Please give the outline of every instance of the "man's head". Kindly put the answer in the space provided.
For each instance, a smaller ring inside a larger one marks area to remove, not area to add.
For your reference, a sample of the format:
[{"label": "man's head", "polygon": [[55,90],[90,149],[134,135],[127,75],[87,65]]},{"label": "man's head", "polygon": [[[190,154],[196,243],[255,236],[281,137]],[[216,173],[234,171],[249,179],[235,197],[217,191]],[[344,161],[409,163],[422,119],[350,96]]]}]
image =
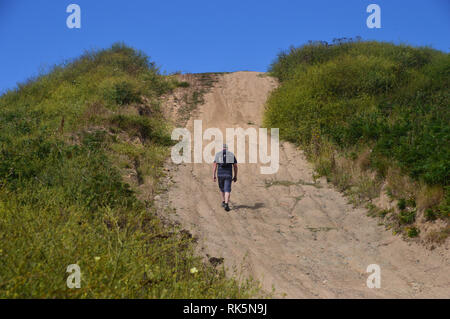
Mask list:
[{"label": "man's head", "polygon": [[228,145],[227,144],[223,144],[223,150],[227,150],[228,149]]}]

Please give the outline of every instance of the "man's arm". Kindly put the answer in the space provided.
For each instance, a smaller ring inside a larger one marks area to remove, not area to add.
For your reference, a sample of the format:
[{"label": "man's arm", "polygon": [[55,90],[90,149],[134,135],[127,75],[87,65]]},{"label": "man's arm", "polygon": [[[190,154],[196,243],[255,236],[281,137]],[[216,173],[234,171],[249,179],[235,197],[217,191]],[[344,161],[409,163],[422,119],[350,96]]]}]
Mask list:
[{"label": "man's arm", "polygon": [[213,164],[213,178],[215,182],[216,180],[216,174],[217,168],[217,164],[215,161]]},{"label": "man's arm", "polygon": [[234,165],[233,163],[234,171],[234,176],[233,181],[236,182],[237,182],[238,164],[237,166],[236,162]]}]

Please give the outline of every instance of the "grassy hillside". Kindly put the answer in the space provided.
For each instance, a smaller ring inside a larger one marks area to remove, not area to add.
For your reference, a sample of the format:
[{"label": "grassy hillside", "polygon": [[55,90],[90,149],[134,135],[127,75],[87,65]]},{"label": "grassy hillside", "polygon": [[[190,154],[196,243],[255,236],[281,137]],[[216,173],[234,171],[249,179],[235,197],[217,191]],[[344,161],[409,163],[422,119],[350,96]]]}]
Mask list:
[{"label": "grassy hillside", "polygon": [[[251,281],[240,284],[224,276],[224,272],[202,263],[193,256],[193,243],[189,236],[172,227],[163,227],[155,216],[152,201],[139,202],[134,189],[123,178],[129,171],[138,184],[149,185],[153,193],[157,191],[158,180],[162,175],[162,165],[171,143],[168,127],[160,109],[160,96],[181,84],[167,77],[161,76],[153,63],[143,54],[118,43],[108,50],[87,53],[78,59],[64,65],[57,66],[48,74],[33,79],[0,96],[0,298],[230,298],[249,297],[256,291]],[[82,275],[81,289],[68,289],[66,267],[71,264],[79,264]]]},{"label": "grassy hillside", "polygon": [[[385,43],[341,41],[332,45],[322,42],[312,43],[280,53],[269,71],[280,80],[281,85],[270,97],[265,115],[265,125],[280,128],[281,137],[302,146],[316,166],[318,173],[326,176],[344,191],[371,200],[379,196],[381,190],[400,202],[395,209],[378,211],[382,217],[387,217],[396,224],[395,231],[403,230],[411,237],[418,236],[417,217],[421,215],[429,221],[439,218],[448,224],[439,234],[430,234],[440,241],[449,234],[448,222],[450,207],[450,89],[450,55],[428,48],[416,48]],[[410,218],[403,218],[405,214]]]}]

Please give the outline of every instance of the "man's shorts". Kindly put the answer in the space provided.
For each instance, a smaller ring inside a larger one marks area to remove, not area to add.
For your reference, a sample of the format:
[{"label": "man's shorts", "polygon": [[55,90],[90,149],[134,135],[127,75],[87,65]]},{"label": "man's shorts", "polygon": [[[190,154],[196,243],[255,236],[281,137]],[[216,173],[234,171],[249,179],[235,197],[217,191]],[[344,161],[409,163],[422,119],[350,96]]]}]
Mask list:
[{"label": "man's shorts", "polygon": [[224,192],[231,193],[231,188],[232,178],[230,177],[218,177],[218,184],[221,192]]}]

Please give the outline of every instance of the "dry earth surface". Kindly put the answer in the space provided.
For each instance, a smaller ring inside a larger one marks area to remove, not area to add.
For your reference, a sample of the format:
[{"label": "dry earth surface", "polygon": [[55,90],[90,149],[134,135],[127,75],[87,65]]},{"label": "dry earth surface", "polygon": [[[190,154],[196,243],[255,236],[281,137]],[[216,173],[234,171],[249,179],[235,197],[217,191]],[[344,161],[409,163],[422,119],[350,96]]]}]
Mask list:
[{"label": "dry earth surface", "polygon": [[[274,175],[264,175],[260,173],[260,164],[239,163],[238,183],[233,183],[230,213],[223,210],[217,185],[212,178],[212,164],[167,164],[169,191],[158,197],[159,202],[171,206],[163,214],[172,221],[179,223],[199,240],[199,253],[213,261],[224,259],[225,267],[247,276],[252,276],[261,282],[263,289],[268,292],[275,288],[274,297],[308,298],[450,298],[450,269],[448,244],[431,250],[411,241],[406,241],[388,231],[373,218],[367,217],[365,209],[352,207],[342,195],[323,179],[314,181],[312,165],[307,162],[301,150],[289,143],[281,143],[280,148],[280,170]],[[215,126],[225,132],[226,127],[258,128],[261,124],[265,103],[269,94],[277,85],[276,80],[262,73],[252,72],[237,72],[228,74],[215,74],[210,87],[203,96],[203,100],[185,123],[187,128],[193,133],[193,121],[200,118],[203,122],[203,131]],[[367,288],[366,281],[369,275],[366,271],[369,264],[378,264],[381,268],[381,288]]]}]

